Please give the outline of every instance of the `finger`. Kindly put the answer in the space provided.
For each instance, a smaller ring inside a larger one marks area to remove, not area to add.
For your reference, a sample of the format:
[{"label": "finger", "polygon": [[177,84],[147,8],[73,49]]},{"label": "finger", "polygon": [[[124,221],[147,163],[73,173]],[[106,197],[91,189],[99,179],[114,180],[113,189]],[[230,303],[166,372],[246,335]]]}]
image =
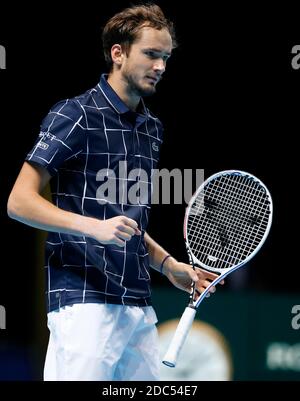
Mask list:
[{"label": "finger", "polygon": [[141,235],[141,231],[139,230],[137,222],[134,220],[126,217],[126,218],[123,219],[124,224],[127,226],[128,226],[134,230],[134,234],[137,235]]},{"label": "finger", "polygon": [[199,287],[195,289],[195,292],[200,295],[205,291],[205,288],[203,287]]},{"label": "finger", "polygon": [[132,236],[124,232],[119,231],[119,232],[116,233],[117,238],[118,238],[122,240],[127,241],[131,240]]},{"label": "finger", "polygon": [[123,241],[120,239],[116,237],[114,241],[114,244],[118,246],[119,247],[123,247],[121,248],[125,247],[125,241]]},{"label": "finger", "polygon": [[121,231],[125,232],[131,235],[131,236],[136,235],[141,235],[141,231],[137,228],[138,229],[133,229],[133,228],[127,225],[121,225],[116,227]]},{"label": "finger", "polygon": [[195,289],[194,296],[194,300],[196,300],[200,297],[201,293],[198,289]]},{"label": "finger", "polygon": [[125,216],[124,216],[122,221],[123,221],[124,224],[129,226],[135,230],[138,229],[138,225],[136,221],[132,219]]},{"label": "finger", "polygon": [[[194,298],[196,301],[205,290],[205,288],[203,287],[201,287],[201,291],[200,291],[197,289],[195,289],[195,296]],[[206,295],[207,298],[210,297],[210,293],[208,292]]]},{"label": "finger", "polygon": [[131,236],[135,235],[135,229],[134,229],[127,225],[121,225],[117,226],[117,228],[118,230],[128,234]]},{"label": "finger", "polygon": [[210,284],[211,286],[211,282],[207,280],[201,280],[201,285],[206,289]]},{"label": "finger", "polygon": [[212,286],[209,290],[210,293],[215,293],[216,291],[216,287],[214,286]]},{"label": "finger", "polygon": [[197,268],[197,273],[200,275],[204,275],[206,279],[208,279],[212,280],[216,279],[219,275],[211,272],[208,272],[208,271]]}]

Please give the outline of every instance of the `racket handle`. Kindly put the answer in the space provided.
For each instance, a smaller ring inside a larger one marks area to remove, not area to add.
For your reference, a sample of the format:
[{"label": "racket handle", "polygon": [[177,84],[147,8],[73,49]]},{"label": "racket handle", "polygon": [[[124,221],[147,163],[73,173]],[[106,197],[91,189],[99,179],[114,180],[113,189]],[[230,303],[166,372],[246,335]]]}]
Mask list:
[{"label": "racket handle", "polygon": [[188,306],[185,310],[181,318],[169,347],[163,359],[162,363],[169,367],[175,367],[176,365],[177,358],[179,354],[191,327],[197,310]]}]

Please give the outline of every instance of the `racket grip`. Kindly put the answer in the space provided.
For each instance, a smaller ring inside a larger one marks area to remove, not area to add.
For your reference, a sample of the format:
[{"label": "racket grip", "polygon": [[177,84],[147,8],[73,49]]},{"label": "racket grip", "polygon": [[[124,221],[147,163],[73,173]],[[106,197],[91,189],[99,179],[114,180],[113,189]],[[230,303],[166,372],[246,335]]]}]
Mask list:
[{"label": "racket grip", "polygon": [[162,361],[162,363],[169,367],[175,367],[177,359],[183,345],[194,320],[196,312],[196,309],[187,306],[181,318],[174,335],[167,351]]}]

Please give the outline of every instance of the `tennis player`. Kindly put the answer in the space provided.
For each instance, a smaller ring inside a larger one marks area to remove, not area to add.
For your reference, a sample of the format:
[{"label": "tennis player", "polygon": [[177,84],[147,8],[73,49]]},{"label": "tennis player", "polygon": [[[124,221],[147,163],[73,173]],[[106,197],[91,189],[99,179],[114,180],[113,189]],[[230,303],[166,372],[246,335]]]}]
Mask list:
[{"label": "tennis player", "polygon": [[[27,156],[8,201],[8,212],[11,217],[31,226],[48,231],[45,254],[46,292],[50,335],[44,371],[44,380],[158,380],[159,363],[156,325],[157,319],[151,303],[150,278],[150,267],[160,271],[178,288],[189,292],[192,280],[196,282],[197,288],[201,293],[216,276],[203,270],[194,271],[188,264],[180,263],[146,234],[150,206],[151,180],[147,181],[149,197],[145,201],[129,202],[127,194],[139,182],[119,175],[119,162],[126,163],[128,171],[135,169],[145,172],[149,178],[157,165],[162,137],[162,124],[146,107],[142,98],[155,93],[157,84],[165,71],[167,61],[176,45],[173,26],[157,5],[149,4],[127,8],[110,19],[103,30],[103,47],[109,73],[101,76],[100,83],[80,96],[58,102],[43,120],[37,141]],[[107,185],[116,188],[116,196],[108,200],[103,198],[99,189],[103,171],[107,171]],[[40,194],[50,181],[53,202],[49,202]]]}]

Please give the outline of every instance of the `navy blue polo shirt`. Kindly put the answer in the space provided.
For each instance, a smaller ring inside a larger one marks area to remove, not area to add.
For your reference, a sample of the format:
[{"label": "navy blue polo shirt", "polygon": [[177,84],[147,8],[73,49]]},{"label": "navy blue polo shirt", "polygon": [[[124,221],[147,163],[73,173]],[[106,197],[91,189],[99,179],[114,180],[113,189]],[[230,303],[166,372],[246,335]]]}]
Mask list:
[{"label": "navy blue polo shirt", "polygon": [[150,270],[148,255],[144,240],[151,204],[151,180],[153,171],[157,166],[163,131],[161,122],[149,112],[142,100],[138,112],[131,111],[108,84],[106,75],[102,75],[100,83],[83,94],[74,98],[61,101],[54,106],[42,122],[39,136],[33,148],[26,158],[28,162],[37,164],[46,168],[52,177],[50,182],[53,202],[59,208],[79,214],[104,220],[120,215],[124,215],[136,221],[142,233],[141,237],[136,235],[122,248],[112,245],[104,245],[91,238],[52,232],[48,234],[45,257],[46,290],[48,310],[52,311],[62,306],[77,303],[107,303],[142,306],[151,305]]}]

